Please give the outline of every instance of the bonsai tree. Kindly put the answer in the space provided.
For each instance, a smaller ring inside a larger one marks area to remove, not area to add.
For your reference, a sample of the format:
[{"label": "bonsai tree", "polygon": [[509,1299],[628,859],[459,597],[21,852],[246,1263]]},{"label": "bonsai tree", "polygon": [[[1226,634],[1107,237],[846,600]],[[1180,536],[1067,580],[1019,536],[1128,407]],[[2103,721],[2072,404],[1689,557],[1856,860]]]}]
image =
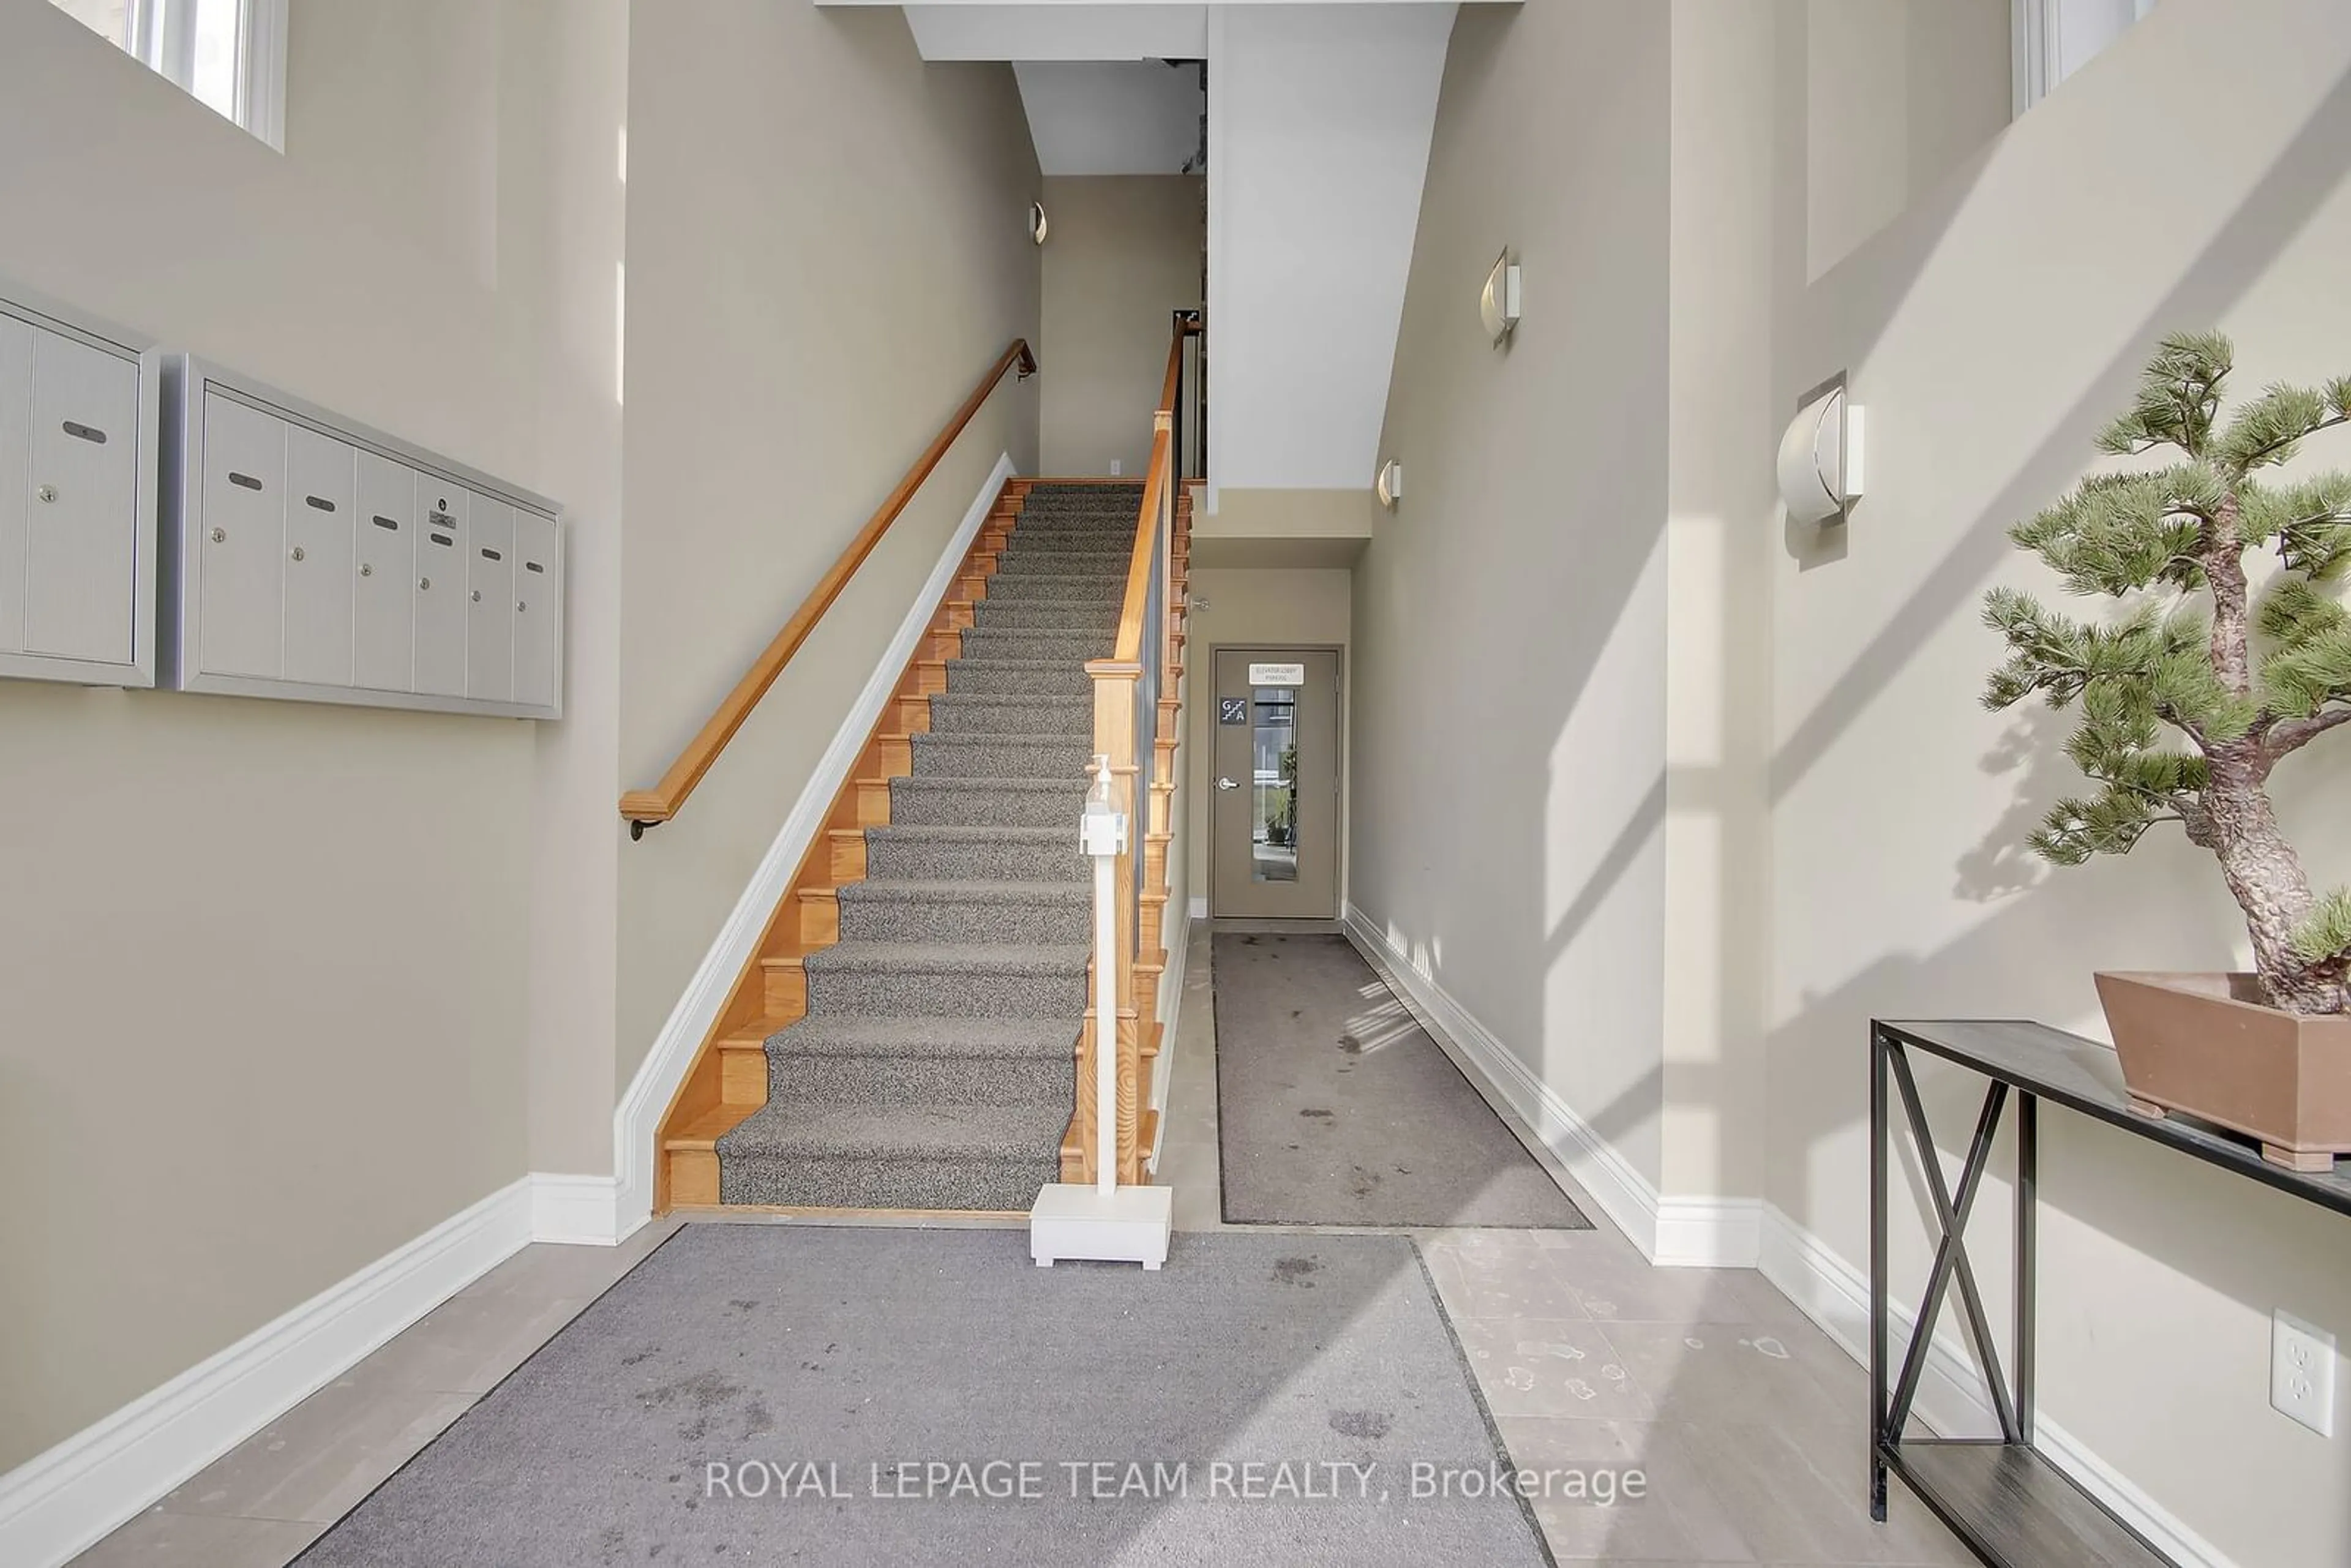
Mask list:
[{"label": "bonsai tree", "polygon": [[[2148,362],[2134,406],[2100,434],[2099,449],[2118,457],[2163,453],[2170,461],[2090,476],[2053,506],[2010,530],[2014,543],[2039,555],[2073,593],[2123,601],[2120,614],[2085,622],[2053,612],[2021,591],[1997,588],[1987,596],[1985,622],[2005,638],[2011,657],[1990,679],[1985,706],[2003,711],[2032,694],[2081,715],[2067,752],[2098,792],[2058,803],[2029,841],[2037,854],[2058,866],[2130,850],[2155,823],[2179,822],[2189,841],[2212,852],[2249,924],[2259,976],[2273,1006],[2305,1015],[2351,1012],[2351,890],[2318,896],[2277,822],[2266,787],[2274,768],[2328,731],[2351,723],[2351,618],[2335,592],[2351,563],[2351,476],[2335,473],[2283,484],[2262,476],[2294,457],[2307,436],[2351,422],[2351,376],[2317,390],[2274,385],[2221,421],[2221,400],[2234,350],[2223,335],[2171,336]],[[2248,558],[2271,570],[2256,591]]]}]

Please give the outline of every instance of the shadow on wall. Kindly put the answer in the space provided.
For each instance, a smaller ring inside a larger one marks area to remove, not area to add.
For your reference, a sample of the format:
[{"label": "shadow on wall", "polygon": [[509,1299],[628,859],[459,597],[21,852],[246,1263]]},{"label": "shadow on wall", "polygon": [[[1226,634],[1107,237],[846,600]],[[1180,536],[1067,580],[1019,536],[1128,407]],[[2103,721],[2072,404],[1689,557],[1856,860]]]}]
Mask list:
[{"label": "shadow on wall", "polygon": [[[1938,625],[1975,597],[2012,550],[2005,529],[2053,500],[2081,475],[2097,431],[2131,396],[2148,350],[2164,332],[2217,322],[2281,252],[2344,177],[2343,148],[2351,144],[2351,75],[2337,81],[2275,163],[2219,228],[2216,239],[2125,341],[2002,490],[1856,656],[1845,674],[1793,729],[1771,763],[1771,794],[1776,803],[1813,767],[1856,716],[1887,688],[1921,626]],[[1941,220],[1904,235],[1894,276],[1915,279],[1932,258],[1934,246],[1964,204],[1964,189],[1944,193]],[[1863,367],[1907,290],[1888,288],[1875,323],[1844,344],[1844,363]],[[1842,556],[1849,547],[1844,529],[1817,530],[1798,555],[1799,566],[1810,564],[1814,551]],[[1840,268],[1814,287],[1823,292],[1844,289],[1848,269]]]}]

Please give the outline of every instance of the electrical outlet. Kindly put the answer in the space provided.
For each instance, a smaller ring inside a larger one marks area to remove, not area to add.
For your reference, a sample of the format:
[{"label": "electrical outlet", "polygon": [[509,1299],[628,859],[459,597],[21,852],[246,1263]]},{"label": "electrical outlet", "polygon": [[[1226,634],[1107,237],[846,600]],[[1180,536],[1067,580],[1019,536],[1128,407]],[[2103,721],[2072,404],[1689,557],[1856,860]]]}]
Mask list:
[{"label": "electrical outlet", "polygon": [[1110,472],[1112,476],[1123,476],[1123,459],[1112,459],[1110,465]]},{"label": "electrical outlet", "polygon": [[2331,1437],[2335,1402],[2335,1336],[2306,1323],[2281,1310],[2273,1317],[2271,1402],[2275,1409],[2323,1437]]}]

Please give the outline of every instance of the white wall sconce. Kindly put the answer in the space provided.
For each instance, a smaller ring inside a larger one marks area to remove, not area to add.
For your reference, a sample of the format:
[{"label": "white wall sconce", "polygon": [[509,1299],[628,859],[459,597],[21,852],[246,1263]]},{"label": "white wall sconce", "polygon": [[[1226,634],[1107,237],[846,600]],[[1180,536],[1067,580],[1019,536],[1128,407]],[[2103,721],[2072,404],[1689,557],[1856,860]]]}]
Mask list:
[{"label": "white wall sconce", "polygon": [[1374,488],[1377,499],[1385,509],[1394,510],[1403,498],[1404,474],[1400,462],[1391,459],[1381,467],[1376,477]]},{"label": "white wall sconce", "polygon": [[1480,306],[1481,321],[1491,343],[1499,346],[1511,335],[1521,316],[1521,267],[1511,262],[1507,249],[1487,277],[1481,292]]},{"label": "white wall sconce", "polygon": [[1777,484],[1791,519],[1804,524],[1843,523],[1849,517],[1853,503],[1863,495],[1865,409],[1849,403],[1843,372],[1805,394],[1781,443],[1777,461]]},{"label": "white wall sconce", "polygon": [[1050,220],[1041,202],[1031,202],[1028,215],[1028,227],[1032,242],[1040,248],[1046,242],[1050,232]]}]

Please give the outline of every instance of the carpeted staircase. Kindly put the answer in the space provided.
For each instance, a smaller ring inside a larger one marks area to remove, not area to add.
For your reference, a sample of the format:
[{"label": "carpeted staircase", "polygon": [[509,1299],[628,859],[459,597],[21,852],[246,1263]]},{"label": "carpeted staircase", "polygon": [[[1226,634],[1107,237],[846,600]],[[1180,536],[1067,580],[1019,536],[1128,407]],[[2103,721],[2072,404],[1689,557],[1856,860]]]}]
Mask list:
[{"label": "carpeted staircase", "polygon": [[1142,487],[1074,484],[1032,487],[947,673],[946,691],[929,698],[930,730],[912,736],[912,774],[891,781],[889,825],[865,830],[865,878],[839,889],[839,942],[806,956],[807,1015],[767,1040],[768,1101],[716,1145],[725,1204],[1024,1211],[1059,1171],[1060,1141],[1072,1112],[1073,1051],[1084,1013],[1091,909],[1090,865],[1076,846],[1092,745],[1092,690],[1082,664],[1112,651]]}]

